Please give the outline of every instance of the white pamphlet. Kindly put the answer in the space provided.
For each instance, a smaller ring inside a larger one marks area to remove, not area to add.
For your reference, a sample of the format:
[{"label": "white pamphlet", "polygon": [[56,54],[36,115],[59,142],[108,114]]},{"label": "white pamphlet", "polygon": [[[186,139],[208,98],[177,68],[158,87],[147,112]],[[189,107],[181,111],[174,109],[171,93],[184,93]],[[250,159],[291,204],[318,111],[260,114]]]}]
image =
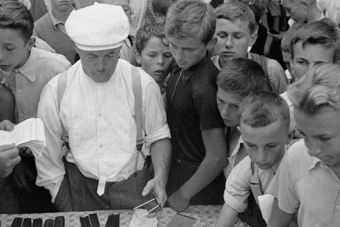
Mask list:
[{"label": "white pamphlet", "polygon": [[263,219],[265,220],[268,225],[268,223],[269,219],[271,214],[273,202],[275,197],[269,194],[265,194],[265,195],[258,196],[258,198],[259,204]]},{"label": "white pamphlet", "polygon": [[0,146],[14,143],[18,147],[29,147],[32,151],[34,155],[41,155],[43,149],[46,145],[46,142],[44,129],[44,125],[41,119],[35,118],[30,118],[16,125],[12,131],[0,130]]}]

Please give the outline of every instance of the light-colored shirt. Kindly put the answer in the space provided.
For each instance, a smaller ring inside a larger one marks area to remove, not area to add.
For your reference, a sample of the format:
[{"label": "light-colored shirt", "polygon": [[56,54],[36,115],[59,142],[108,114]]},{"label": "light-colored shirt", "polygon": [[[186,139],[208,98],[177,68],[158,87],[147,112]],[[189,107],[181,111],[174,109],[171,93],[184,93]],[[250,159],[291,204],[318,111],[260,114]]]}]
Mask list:
[{"label": "light-colored shirt", "polygon": [[[240,213],[246,209],[248,205],[247,200],[251,192],[251,188],[250,184],[252,176],[253,176],[251,168],[251,159],[247,156],[237,165],[236,165],[227,179],[226,184],[224,195],[224,199],[226,204],[235,210]],[[264,194],[266,194],[269,186],[274,176],[277,169],[281,162],[277,162],[272,168],[268,169],[261,169],[257,167],[255,169],[258,173],[259,179],[261,183],[261,187]]]},{"label": "light-colored shirt", "polygon": [[[58,76],[49,82],[43,90],[39,105],[38,116],[45,122],[45,133],[48,142],[42,156],[36,159],[36,163],[38,172],[37,185],[45,187],[50,190],[53,202],[59,189],[65,173],[62,157],[65,155],[68,162],[75,163],[84,176],[99,180],[97,191],[99,195],[103,192],[106,182],[116,182],[128,178],[135,170],[135,162],[137,154],[136,147],[136,126],[134,116],[134,96],[132,85],[131,65],[124,60],[119,59],[115,70],[111,78],[105,83],[97,83],[85,74],[80,61],[74,64],[68,71],[67,87],[62,99],[59,113],[57,109],[57,90]],[[170,132],[167,124],[163,101],[158,84],[140,68],[143,100],[143,129],[145,134],[143,150],[144,154],[149,154],[150,145],[155,141],[165,138],[170,138]],[[68,133],[71,152],[65,154],[61,149],[62,145],[61,134],[61,121]],[[136,170],[142,169],[144,162],[140,157]]]},{"label": "light-colored shirt", "polygon": [[325,16],[332,20],[333,21],[338,25],[340,25],[340,1],[336,0],[316,0],[318,7],[321,11],[325,12]]},{"label": "light-colored shirt", "polygon": [[[247,154],[243,145],[243,139],[241,135],[240,136],[234,149],[228,158],[229,164],[225,167],[223,171],[226,178],[229,176],[233,168],[242,160],[247,156]],[[238,126],[237,129],[238,130],[239,130]]]},{"label": "light-colored shirt", "polygon": [[36,118],[37,114],[38,104],[41,92],[43,88],[53,77],[69,68],[70,64],[64,56],[39,49],[33,47],[31,50],[30,55],[24,65],[19,68],[16,68],[8,77],[4,74],[0,75],[2,77],[1,82],[6,84],[11,90],[14,93],[16,101],[16,123],[19,123],[29,118]]},{"label": "light-colored shirt", "polygon": [[338,178],[332,170],[318,159],[309,155],[308,149],[302,140],[292,145],[283,159],[276,175],[273,180],[268,192],[277,198],[279,207],[283,211],[291,214],[298,211],[298,226],[303,227],[319,226],[336,227],[340,227],[340,182]]},{"label": "light-colored shirt", "polygon": [[[276,60],[267,58],[266,57],[267,61],[267,67],[266,67],[269,79],[274,92],[280,94],[286,91],[287,87],[287,81],[285,73],[282,67]],[[220,71],[222,67],[221,67],[219,59],[220,59],[218,55],[211,57],[211,59],[215,65]],[[250,53],[248,53],[248,59],[252,59]]]}]

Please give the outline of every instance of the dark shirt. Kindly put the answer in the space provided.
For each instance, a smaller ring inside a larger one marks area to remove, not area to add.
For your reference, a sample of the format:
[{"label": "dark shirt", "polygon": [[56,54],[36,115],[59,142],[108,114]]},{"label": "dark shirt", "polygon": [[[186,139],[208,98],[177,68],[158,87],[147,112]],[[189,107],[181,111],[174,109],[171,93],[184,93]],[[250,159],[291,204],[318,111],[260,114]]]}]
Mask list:
[{"label": "dark shirt", "polygon": [[252,53],[256,53],[256,54],[265,56],[271,59],[273,59],[279,62],[283,69],[286,69],[285,62],[284,64],[281,49],[281,39],[278,38],[272,35],[269,35],[266,28],[261,24],[259,24],[258,33],[258,37],[255,43],[252,47],[250,51]]},{"label": "dark shirt", "polygon": [[[170,128],[172,139],[173,155],[177,157],[198,165],[203,161],[206,152],[202,137],[201,130],[205,130],[224,127],[224,123],[218,111],[216,100],[216,90],[217,92],[216,79],[219,71],[210,59],[205,57],[198,63],[187,70],[183,70],[176,65],[171,71],[170,77],[168,81],[167,94],[167,114],[168,124]],[[176,90],[174,91],[177,81],[178,81]]]}]

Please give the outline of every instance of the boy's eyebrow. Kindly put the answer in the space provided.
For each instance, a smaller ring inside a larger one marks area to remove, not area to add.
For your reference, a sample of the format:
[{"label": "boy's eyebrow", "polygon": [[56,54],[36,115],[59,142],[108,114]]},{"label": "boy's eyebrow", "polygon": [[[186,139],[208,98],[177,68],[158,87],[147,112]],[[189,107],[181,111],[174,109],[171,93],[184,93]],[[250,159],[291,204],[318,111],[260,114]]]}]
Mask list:
[{"label": "boy's eyebrow", "polygon": [[[326,132],[322,134],[314,134],[313,137],[330,136],[332,135],[332,133]],[[295,129],[300,133],[303,135],[306,135],[302,132],[304,131],[301,131],[296,125]]]},{"label": "boy's eyebrow", "polygon": [[296,61],[297,59],[301,60],[308,61],[306,58],[302,57],[295,57]]}]

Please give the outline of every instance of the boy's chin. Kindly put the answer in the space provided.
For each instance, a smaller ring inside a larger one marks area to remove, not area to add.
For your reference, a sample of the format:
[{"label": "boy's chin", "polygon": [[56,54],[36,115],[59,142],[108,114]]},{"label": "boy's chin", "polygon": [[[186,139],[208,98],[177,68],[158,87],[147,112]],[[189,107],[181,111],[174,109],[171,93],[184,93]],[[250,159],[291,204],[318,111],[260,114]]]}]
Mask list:
[{"label": "boy's chin", "polygon": [[274,165],[270,164],[267,164],[263,165],[256,163],[257,166],[261,169],[265,170],[269,169]]}]

